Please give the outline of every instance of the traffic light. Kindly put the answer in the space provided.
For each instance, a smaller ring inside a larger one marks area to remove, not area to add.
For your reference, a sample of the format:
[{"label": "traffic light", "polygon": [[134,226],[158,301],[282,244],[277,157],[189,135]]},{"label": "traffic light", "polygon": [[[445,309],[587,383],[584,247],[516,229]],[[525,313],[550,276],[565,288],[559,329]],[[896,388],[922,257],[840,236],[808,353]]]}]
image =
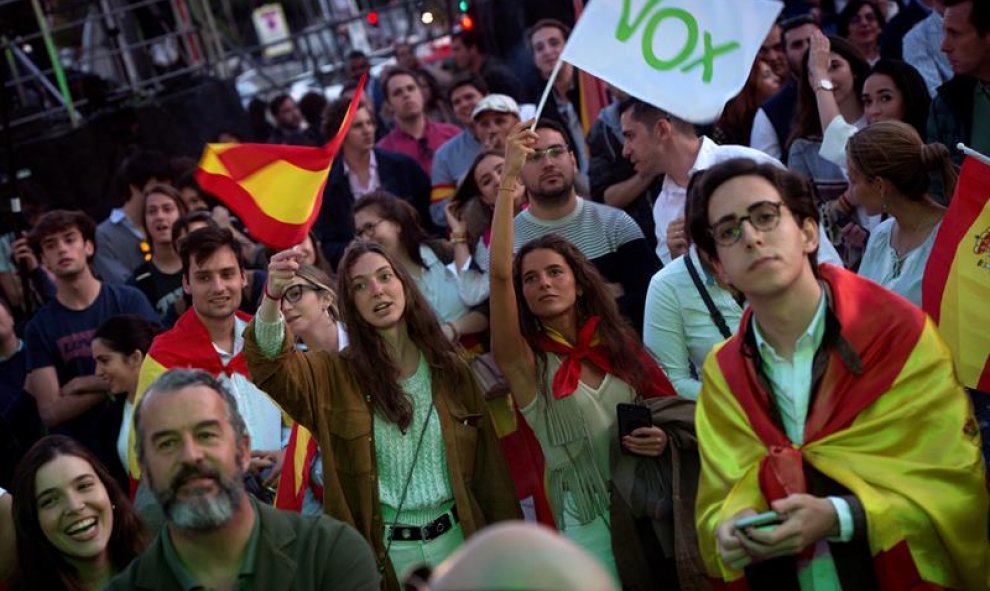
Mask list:
[{"label": "traffic light", "polygon": [[467,14],[462,14],[460,20],[460,25],[462,30],[468,31],[474,29],[474,22],[471,16]]},{"label": "traffic light", "polygon": [[467,11],[469,7],[467,0],[460,0],[459,4],[458,5],[460,11],[463,12],[467,12]]},{"label": "traffic light", "polygon": [[369,24],[373,26],[378,26],[379,22],[379,17],[377,11],[370,11],[366,17]]}]

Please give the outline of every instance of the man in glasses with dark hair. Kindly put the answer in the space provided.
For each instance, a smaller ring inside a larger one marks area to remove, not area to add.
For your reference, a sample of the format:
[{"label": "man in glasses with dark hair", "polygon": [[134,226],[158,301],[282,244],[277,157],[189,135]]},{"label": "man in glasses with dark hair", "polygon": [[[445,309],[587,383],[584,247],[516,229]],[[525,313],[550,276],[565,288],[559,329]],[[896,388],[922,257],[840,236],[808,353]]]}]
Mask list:
[{"label": "man in glasses with dark hair", "polygon": [[951,356],[930,319],[908,301],[844,269],[816,261],[819,237],[818,213],[808,179],[769,165],[737,158],[709,168],[693,187],[690,232],[699,249],[709,256],[717,273],[745,296],[748,306],[737,333],[710,353],[704,365],[696,421],[702,464],[696,515],[699,544],[708,575],[743,589],[984,589],[986,584],[988,499],[978,431],[969,400],[956,379]]},{"label": "man in glasses with dark hair", "polygon": [[[650,278],[660,267],[659,261],[636,222],[624,211],[578,196],[574,183],[578,171],[575,156],[566,131],[558,122],[540,119],[536,130],[540,138],[520,174],[529,198],[529,207],[515,217],[515,250],[529,241],[550,233],[557,234],[574,244],[596,267],[607,282],[621,310],[637,329],[641,331],[646,292]],[[520,130],[526,123],[515,125],[510,136]]]}]

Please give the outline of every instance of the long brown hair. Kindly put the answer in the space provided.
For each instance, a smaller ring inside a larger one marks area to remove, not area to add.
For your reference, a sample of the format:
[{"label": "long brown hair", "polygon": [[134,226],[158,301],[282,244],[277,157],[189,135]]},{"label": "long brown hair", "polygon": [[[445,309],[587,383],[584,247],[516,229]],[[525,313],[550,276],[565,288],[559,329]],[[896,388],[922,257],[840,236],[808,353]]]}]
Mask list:
[{"label": "long brown hair", "polygon": [[413,414],[411,401],[399,385],[400,370],[384,338],[360,314],[355,304],[350,271],[360,257],[370,253],[381,255],[389,264],[403,287],[405,306],[402,317],[406,324],[409,337],[425,358],[434,384],[445,383],[451,391],[457,392],[470,385],[460,383],[456,355],[453,347],[443,334],[438,320],[427,301],[418,289],[413,278],[380,244],[355,240],[346,250],[338,268],[338,293],[341,317],[347,328],[350,341],[349,353],[354,380],[371,399],[377,411],[389,421],[397,424],[404,433],[411,423]]},{"label": "long brown hair", "polygon": [[[595,315],[601,318],[598,330],[598,338],[607,350],[612,361],[615,374],[629,376],[645,376],[640,367],[642,356],[631,353],[645,350],[637,334],[627,319],[621,315],[613,297],[607,290],[606,283],[598,271],[573,244],[556,234],[548,234],[528,242],[521,247],[513,262],[513,284],[516,295],[521,333],[533,351],[537,359],[538,375],[537,387],[542,392],[546,391],[547,377],[547,356],[538,343],[537,338],[543,331],[542,322],[530,309],[523,293],[522,268],[526,256],[536,250],[544,249],[553,251],[563,258],[575,277],[575,285],[579,292],[575,305],[579,327]],[[642,384],[632,383],[637,392],[642,390]]]},{"label": "long brown hair", "polygon": [[899,121],[880,121],[868,126],[851,137],[847,145],[847,152],[850,162],[868,178],[885,178],[910,200],[921,200],[929,191],[931,178],[929,172],[939,172],[946,196],[953,194],[957,178],[957,174],[948,148],[940,143],[925,144],[912,125]]},{"label": "long brown hair", "polygon": [[85,589],[75,569],[52,544],[40,529],[37,503],[36,474],[45,465],[59,456],[76,456],[88,462],[106,490],[112,507],[113,525],[107,548],[110,561],[116,573],[121,571],[142,552],[147,544],[147,536],[127,497],[105,467],[89,450],[73,439],[62,435],[51,435],[41,439],[30,448],[21,460],[16,471],[13,486],[13,516],[21,571],[28,589],[80,591]]},{"label": "long brown hair", "polygon": [[481,201],[481,190],[475,178],[476,169],[482,161],[489,157],[498,157],[505,161],[505,151],[490,149],[480,151],[469,167],[451,199],[454,204],[455,212],[465,221],[469,250],[473,253],[479,240],[491,226],[493,218],[493,207]]},{"label": "long brown hair", "polygon": [[716,127],[724,137],[724,143],[745,145],[749,143],[755,115],[761,104],[767,97],[761,97],[759,89],[761,74],[761,64],[766,64],[765,60],[757,59],[753,64],[745,85],[740,92],[726,103],[722,115],[717,123]]}]

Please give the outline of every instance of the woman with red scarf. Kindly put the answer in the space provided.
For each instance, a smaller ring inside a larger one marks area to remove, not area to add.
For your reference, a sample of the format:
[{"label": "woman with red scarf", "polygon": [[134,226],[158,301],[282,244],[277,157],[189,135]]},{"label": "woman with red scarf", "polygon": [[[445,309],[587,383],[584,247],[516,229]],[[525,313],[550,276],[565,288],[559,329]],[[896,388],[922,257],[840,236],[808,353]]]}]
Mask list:
[{"label": "woman with red scarf", "polygon": [[[597,270],[573,245],[552,233],[523,245],[513,263],[513,197],[522,167],[539,165],[540,155],[533,149],[540,136],[529,129],[530,123],[516,125],[508,140],[506,160],[494,212],[490,261],[492,346],[495,358],[508,380],[517,405],[538,438],[546,461],[547,493],[554,510],[557,525],[564,535],[596,556],[618,578],[611,542],[609,506],[610,444],[615,436],[616,405],[650,397],[674,395],[674,390],[658,365],[646,352],[631,325],[619,314],[615,301]],[[625,452],[658,458],[667,446],[667,434],[657,426],[640,427],[621,440]]]}]

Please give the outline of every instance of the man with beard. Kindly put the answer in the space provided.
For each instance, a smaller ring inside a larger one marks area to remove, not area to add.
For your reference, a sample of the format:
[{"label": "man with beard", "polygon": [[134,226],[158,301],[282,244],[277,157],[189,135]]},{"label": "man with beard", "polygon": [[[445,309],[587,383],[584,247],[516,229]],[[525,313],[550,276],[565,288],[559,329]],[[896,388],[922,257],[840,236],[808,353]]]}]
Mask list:
[{"label": "man with beard", "polygon": [[153,383],[134,412],[137,452],[151,488],[168,521],[145,552],[109,584],[108,590],[269,589],[297,590],[378,591],[380,579],[370,547],[352,527],[326,516],[308,517],[267,507],[247,495],[242,480],[249,463],[250,437],[236,401],[225,385],[205,371],[178,369],[167,371]]},{"label": "man with beard", "polygon": [[[179,252],[183,267],[183,288],[192,298],[192,307],[180,316],[173,327],[155,338],[141,367],[135,404],[139,403],[143,394],[154,380],[171,368],[199,368],[219,378],[233,395],[240,415],[244,417],[252,445],[251,472],[259,475],[272,468],[261,484],[268,486],[276,481],[282,446],[282,413],[268,396],[252,383],[242,351],[243,341],[242,333],[251,317],[238,311],[246,279],[240,246],[229,230],[207,227],[193,231],[182,240]],[[135,438],[132,430],[130,446],[129,470],[134,481],[141,479],[140,466],[134,453]],[[261,494],[260,488],[252,493]]]},{"label": "man with beard", "polygon": [[[536,131],[540,138],[520,174],[529,198],[529,208],[516,215],[514,249],[518,250],[523,244],[546,234],[557,234],[575,245],[595,266],[605,279],[621,310],[640,331],[642,326],[644,302],[650,278],[660,267],[659,261],[636,222],[622,210],[579,197],[574,186],[577,164],[567,133],[559,123],[551,120],[540,120]],[[510,134],[516,132],[529,121],[515,126]]]},{"label": "man with beard", "polygon": [[93,275],[92,266],[95,253],[95,223],[80,211],[54,210],[41,217],[27,240],[32,250],[54,279],[57,294],[37,312],[28,325],[25,336],[27,371],[24,388],[34,396],[41,419],[52,432],[69,435],[77,439],[97,455],[119,480],[126,482],[124,469],[117,458],[115,443],[123,411],[123,397],[109,398],[106,383],[92,374],[95,368],[90,347],[92,336],[98,326],[112,316],[120,314],[137,314],[152,322],[157,322],[157,315],[143,294],[135,288],[102,282]]}]

